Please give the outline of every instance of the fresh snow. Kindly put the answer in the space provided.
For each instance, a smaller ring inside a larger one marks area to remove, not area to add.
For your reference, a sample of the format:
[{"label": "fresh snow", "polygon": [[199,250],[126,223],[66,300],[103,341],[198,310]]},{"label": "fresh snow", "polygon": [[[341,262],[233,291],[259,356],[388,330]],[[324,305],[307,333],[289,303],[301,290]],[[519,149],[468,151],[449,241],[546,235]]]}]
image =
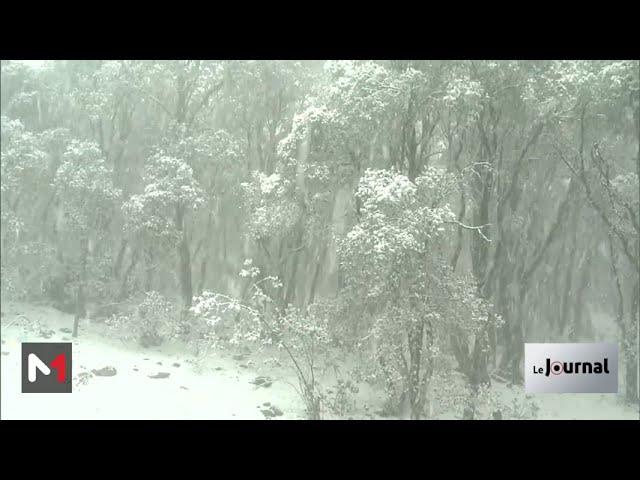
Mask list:
[{"label": "fresh snow", "polygon": [[[82,320],[78,339],[73,341],[73,394],[21,394],[20,343],[28,341],[62,341],[72,335],[61,332],[61,328],[72,329],[73,317],[50,308],[5,302],[2,307],[1,403],[0,418],[9,419],[266,419],[261,411],[268,408],[265,403],[278,407],[284,414],[274,419],[304,419],[304,407],[295,389],[295,375],[285,367],[268,367],[256,357],[248,356],[241,360],[234,360],[234,352],[214,351],[201,372],[196,372],[192,362],[193,356],[185,346],[175,344],[167,347],[146,349],[117,340],[106,326]],[[538,419],[639,419],[638,411],[621,403],[618,395],[597,395],[545,394],[534,397],[540,408]],[[87,375],[87,384],[77,384],[79,374],[107,366],[116,367],[117,375],[110,377]],[[519,391],[497,383],[494,387],[503,402],[509,402]],[[268,388],[258,388],[251,383],[257,376],[270,376],[274,383]],[[32,328],[36,323],[46,330],[56,331],[49,339],[40,338]],[[148,377],[161,372],[169,372],[169,378],[152,379]],[[369,418],[363,413],[352,418]],[[441,418],[458,418],[456,413]]]}]

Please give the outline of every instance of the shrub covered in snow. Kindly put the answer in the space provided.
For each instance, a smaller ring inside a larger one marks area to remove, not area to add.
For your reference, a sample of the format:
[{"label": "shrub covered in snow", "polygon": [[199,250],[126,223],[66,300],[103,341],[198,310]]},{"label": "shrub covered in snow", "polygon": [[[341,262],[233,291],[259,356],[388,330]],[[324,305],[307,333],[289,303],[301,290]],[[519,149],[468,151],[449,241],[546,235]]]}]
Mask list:
[{"label": "shrub covered in snow", "polygon": [[145,347],[161,345],[164,341],[177,335],[178,331],[178,316],[175,307],[163,296],[157,292],[146,292],[144,298],[134,314],[122,314],[112,316],[106,323],[113,328],[118,330],[124,340],[135,340]]}]

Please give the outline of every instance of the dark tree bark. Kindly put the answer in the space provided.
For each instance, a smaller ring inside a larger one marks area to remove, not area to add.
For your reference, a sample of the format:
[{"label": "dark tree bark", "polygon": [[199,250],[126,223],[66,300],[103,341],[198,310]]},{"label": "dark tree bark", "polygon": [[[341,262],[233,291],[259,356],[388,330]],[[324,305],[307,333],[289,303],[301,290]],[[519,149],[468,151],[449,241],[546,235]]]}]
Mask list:
[{"label": "dark tree bark", "polygon": [[77,338],[78,334],[79,320],[86,316],[86,302],[84,290],[84,286],[86,282],[86,268],[88,253],[88,238],[83,241],[82,250],[77,278],[78,280],[76,296],[76,300],[74,322],[73,330],[72,334],[73,338]]},{"label": "dark tree bark", "polygon": [[306,304],[309,305],[314,302],[317,286],[318,285],[322,268],[326,255],[327,250],[327,246],[326,242],[323,242],[323,246],[321,247],[320,252],[316,259],[312,281],[310,288],[309,298]]},{"label": "dark tree bark", "polygon": [[153,290],[154,283],[153,280],[154,276],[153,275],[155,267],[153,263],[155,259],[155,256],[152,245],[144,245],[145,267],[145,274],[144,289],[146,293]]},{"label": "dark tree bark", "polygon": [[127,239],[122,239],[118,253],[115,262],[113,269],[114,278],[119,278],[121,270],[125,252],[126,252],[127,243]]},{"label": "dark tree bark", "polygon": [[140,256],[140,252],[141,248],[136,248],[132,253],[130,263],[123,275],[122,278],[119,297],[119,300],[123,300],[128,297],[127,284],[129,279],[133,271],[139,260]]},{"label": "dark tree bark", "polygon": [[424,323],[420,322],[411,329],[408,334],[408,338],[410,359],[409,385],[408,386],[409,402],[411,410],[411,419],[420,419],[422,416],[422,402],[420,396],[421,377],[422,347],[424,336]]},{"label": "dark tree bark", "polygon": [[632,303],[632,312],[629,333],[629,346],[627,350],[625,369],[626,400],[630,403],[634,404],[638,404],[639,400],[639,380],[638,375],[640,370],[639,366],[640,358],[640,339],[639,335],[640,327],[640,281],[636,281],[633,292],[634,291]]},{"label": "dark tree bark", "polygon": [[184,221],[184,207],[181,205],[176,205],[176,215],[175,219],[176,227],[180,233],[181,237],[178,246],[179,268],[179,275],[183,305],[183,313],[191,309],[193,297],[192,275],[190,251],[186,225]]},{"label": "dark tree bark", "polygon": [[200,262],[200,272],[198,285],[196,291],[198,295],[201,295],[205,288],[208,266],[210,258],[210,249],[208,243],[210,241],[213,224],[213,215],[211,212],[208,217],[205,233],[197,247],[193,255],[193,259],[195,263],[199,252],[203,249],[202,259]]}]

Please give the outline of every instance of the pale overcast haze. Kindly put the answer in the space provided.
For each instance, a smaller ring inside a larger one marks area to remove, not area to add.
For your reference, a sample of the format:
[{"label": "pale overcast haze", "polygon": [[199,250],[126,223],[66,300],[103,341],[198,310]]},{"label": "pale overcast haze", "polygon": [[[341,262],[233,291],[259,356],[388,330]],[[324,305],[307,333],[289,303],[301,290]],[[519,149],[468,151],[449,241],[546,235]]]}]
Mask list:
[{"label": "pale overcast haze", "polygon": [[41,67],[44,64],[45,60],[22,60],[22,62],[32,67],[37,68]]}]

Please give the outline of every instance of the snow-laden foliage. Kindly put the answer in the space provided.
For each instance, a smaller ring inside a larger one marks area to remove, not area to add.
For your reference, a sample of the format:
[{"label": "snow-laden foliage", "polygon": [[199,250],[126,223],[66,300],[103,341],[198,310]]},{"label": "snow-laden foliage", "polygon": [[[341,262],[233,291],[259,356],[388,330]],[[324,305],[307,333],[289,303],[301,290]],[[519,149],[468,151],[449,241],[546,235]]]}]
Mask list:
[{"label": "snow-laden foliage", "polygon": [[[489,307],[478,297],[474,282],[463,276],[455,275],[439,252],[439,238],[447,234],[446,223],[454,218],[448,206],[435,206],[438,200],[443,200],[436,187],[448,190],[445,174],[434,170],[412,183],[404,176],[390,171],[366,171],[356,193],[361,202],[359,222],[340,244],[339,251],[344,281],[344,295],[358,306],[362,317],[349,320],[359,325],[360,347],[372,353],[370,360],[363,363],[360,373],[365,380],[385,386],[392,404],[402,404],[407,398],[413,415],[423,415],[433,374],[447,370],[447,353],[452,338],[461,338],[464,343],[485,331],[489,322]],[[350,331],[348,326],[343,335]]]},{"label": "snow-laden foliage", "polygon": [[[360,181],[356,195],[360,202],[360,222],[353,227],[339,246],[339,253],[341,260],[341,267],[350,279],[347,284],[358,283],[364,290],[368,290],[367,297],[376,298],[387,289],[389,279],[399,279],[416,256],[426,255],[431,247],[427,241],[445,230],[445,222],[453,220],[454,215],[447,206],[433,208],[431,202],[426,201],[435,194],[429,187],[433,185],[435,178],[431,179],[427,177],[417,179],[415,184],[409,181],[406,176],[383,170],[367,170]],[[380,274],[386,271],[390,276]]]},{"label": "snow-laden foliage", "polygon": [[110,280],[103,270],[110,257],[109,245],[107,239],[118,205],[121,192],[113,186],[112,172],[98,146],[94,143],[71,140],[61,157],[61,162],[52,181],[59,200],[56,223],[57,232],[65,242],[60,248],[58,258],[64,262],[59,268],[60,273],[54,283],[64,285],[62,298],[58,297],[58,301],[75,298],[77,312],[85,310],[84,297],[91,299],[104,298],[107,289],[111,289]]},{"label": "snow-laden foliage", "polygon": [[265,277],[259,280],[260,272],[249,259],[240,273],[241,277],[252,279],[249,293],[244,301],[222,294],[206,292],[194,299],[194,304],[190,311],[195,319],[195,333],[198,353],[205,354],[212,347],[224,348],[230,346],[254,344],[259,347],[273,345],[280,351],[299,380],[298,392],[305,403],[309,418],[317,419],[322,417],[324,408],[346,411],[350,406],[349,394],[357,389],[351,381],[341,379],[338,383],[339,390],[333,395],[328,394],[321,386],[317,377],[326,364],[331,343],[330,324],[322,303],[313,304],[305,311],[292,307],[281,313],[273,308],[273,300],[266,292],[265,286],[269,283],[272,288],[283,288],[276,277]]},{"label": "snow-laden foliage", "polygon": [[47,155],[40,147],[40,142],[38,136],[26,130],[21,122],[2,115],[1,124],[0,192],[3,241],[8,243],[20,239],[20,233],[28,227],[32,227],[32,209],[40,187],[46,189],[48,185],[46,173],[47,161]]},{"label": "snow-laden foliage", "polygon": [[270,344],[278,333],[273,308],[273,300],[267,293],[267,288],[276,290],[282,288],[281,282],[275,277],[268,276],[260,278],[260,269],[252,265],[252,261],[248,258],[245,262],[245,267],[239,272],[239,276],[248,280],[249,286],[247,294],[242,299],[234,298],[228,295],[206,291],[194,298],[194,303],[190,310],[197,320],[196,327],[196,335],[199,339],[217,346],[239,345],[248,342],[259,342]]},{"label": "snow-laden foliage", "polygon": [[[320,96],[308,98],[303,110],[294,117],[291,133],[279,144],[279,155],[286,164],[300,162],[299,154],[304,150],[306,158],[305,163],[329,165],[333,182],[339,184],[353,180],[354,175],[359,175],[361,164],[366,164],[366,157],[370,156],[373,148],[374,161],[381,153],[381,146],[395,143],[401,136],[406,134],[407,125],[397,121],[407,111],[407,105],[429,89],[429,81],[423,72],[410,68],[403,71],[394,71],[384,67],[380,63],[371,61],[336,61],[325,64],[327,86]],[[428,116],[427,102],[410,107],[412,118],[417,121],[423,114]]]},{"label": "snow-laden foliage", "polygon": [[2,115],[8,115],[14,119],[18,119],[24,124],[31,128],[35,122],[32,122],[35,113],[38,111],[40,91],[42,87],[37,74],[28,66],[20,62],[9,62],[3,61],[1,72],[2,78],[2,88],[0,92],[2,103]]},{"label": "snow-laden foliage", "polygon": [[[3,116],[2,121],[0,192],[2,206],[0,211],[2,238],[2,257],[14,259],[3,271],[3,283],[6,279],[6,287],[11,286],[15,298],[37,298],[48,291],[48,286],[60,269],[57,264],[55,247],[44,240],[42,233],[47,224],[51,223],[49,213],[53,212],[52,203],[58,188],[55,183],[55,176],[65,151],[69,143],[69,133],[63,129],[47,130],[38,134],[28,131],[20,121]],[[67,201],[69,196],[59,196]]]},{"label": "snow-laden foliage", "polygon": [[133,195],[123,206],[123,211],[126,221],[125,226],[126,230],[134,234],[142,235],[146,235],[159,240],[167,240],[171,245],[178,241],[178,232],[176,231],[173,219],[166,217],[164,207],[168,206],[160,202],[153,202],[143,195]]},{"label": "snow-laden foliage", "polygon": [[119,192],[112,185],[111,174],[97,145],[73,140],[69,145],[62,158],[62,163],[56,173],[54,184],[62,194],[64,214],[64,229],[85,235],[103,231],[107,227],[112,218]]},{"label": "snow-laden foliage", "polygon": [[345,157],[344,145],[341,140],[346,139],[345,132],[346,125],[337,110],[332,109],[325,105],[312,103],[301,112],[294,116],[290,133],[279,142],[278,149],[278,155],[287,165],[298,160],[298,155],[303,147],[307,149],[307,163],[338,162]]},{"label": "snow-laden foliage", "polygon": [[193,175],[193,169],[183,160],[158,153],[149,159],[146,169],[144,178],[146,185],[142,194],[132,196],[123,206],[127,230],[133,233],[145,234],[162,240],[177,241],[181,226],[176,226],[175,209],[194,210],[203,205],[203,192],[198,182]]},{"label": "snow-laden foliage", "polygon": [[178,204],[197,207],[201,201],[202,192],[193,174],[193,169],[183,160],[161,154],[155,154],[149,161],[146,167],[144,179],[146,183],[144,195],[149,201],[165,206],[170,206]]},{"label": "snow-laden foliage", "polygon": [[194,174],[200,180],[207,196],[219,196],[233,189],[238,184],[237,179],[241,177],[244,171],[243,156],[243,144],[225,130],[219,130],[214,132],[205,132],[193,137],[188,137],[180,142],[177,146],[181,158],[185,158],[194,170]]},{"label": "snow-laden foliage", "polygon": [[275,173],[268,176],[259,172],[253,172],[251,181],[242,184],[244,202],[246,210],[249,214],[247,228],[249,233],[256,239],[267,238],[277,235],[285,236],[292,230],[299,220],[302,213],[300,202],[297,197],[294,182]]},{"label": "snow-laden foliage", "polygon": [[27,130],[19,120],[12,120],[2,115],[2,123],[1,142],[2,146],[1,163],[1,190],[7,201],[11,201],[10,197],[15,195],[20,188],[29,186],[37,187],[39,179],[47,166],[47,154],[41,147],[38,136]]},{"label": "snow-laden foliage", "polygon": [[164,341],[176,338],[179,333],[178,326],[178,318],[176,310],[172,303],[161,294],[155,291],[145,293],[134,314],[126,314],[112,315],[105,323],[118,332],[124,340],[135,341],[144,347],[157,346],[161,345]]},{"label": "snow-laden foliage", "polygon": [[[369,61],[365,62],[339,61],[327,63],[326,68],[330,75],[332,83],[328,93],[332,103],[340,107],[340,111],[349,116],[371,122],[378,120],[381,115],[389,114],[389,107],[396,101],[400,99],[403,92],[403,76],[398,76],[378,63]],[[410,74],[421,75],[416,71],[411,71]]]},{"label": "snow-laden foliage", "polygon": [[236,61],[225,63],[225,69],[228,95],[224,100],[225,109],[228,113],[231,124],[236,124],[242,128],[249,130],[256,127],[265,128],[273,137],[281,137],[283,133],[282,126],[287,124],[291,118],[292,107],[300,96],[304,95],[310,86],[308,74],[299,61],[278,61],[250,60],[248,61]]},{"label": "snow-laden foliage", "polygon": [[58,267],[55,256],[55,250],[50,246],[41,242],[19,242],[10,250],[13,263],[3,266],[2,277],[2,294],[9,298],[26,301],[39,300],[43,295],[48,293],[48,284],[56,275]]},{"label": "snow-laden foliage", "polygon": [[613,207],[614,213],[612,220],[626,237],[632,238],[637,232],[634,226],[634,221],[636,226],[640,220],[640,199],[638,194],[640,187],[637,173],[630,172],[626,174],[621,174],[611,179],[610,194],[608,201]]}]

